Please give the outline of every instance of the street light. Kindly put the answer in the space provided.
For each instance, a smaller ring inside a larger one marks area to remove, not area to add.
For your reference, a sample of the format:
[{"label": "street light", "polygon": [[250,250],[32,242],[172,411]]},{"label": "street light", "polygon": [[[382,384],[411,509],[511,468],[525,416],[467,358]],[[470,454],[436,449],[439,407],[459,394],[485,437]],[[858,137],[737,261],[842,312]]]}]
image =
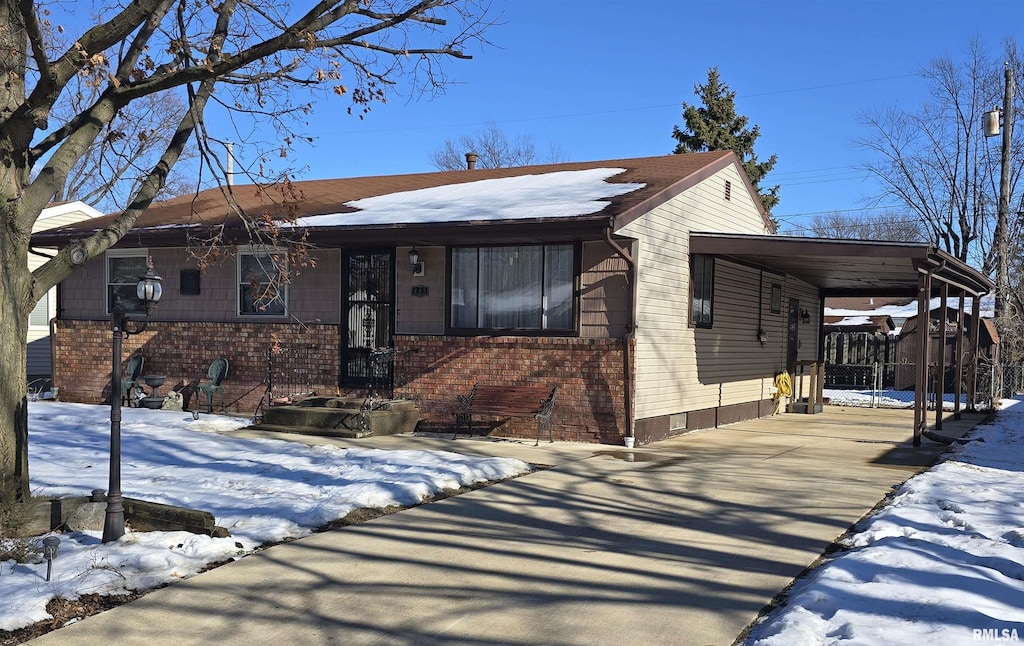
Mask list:
[{"label": "street light", "polygon": [[154,273],[151,255],[146,262],[147,273],[139,277],[136,294],[145,311],[125,311],[120,299],[115,297],[111,315],[113,346],[110,423],[111,427],[109,479],[102,542],[107,543],[123,537],[125,524],[123,501],[120,484],[120,433],[122,388],[121,371],[122,338],[145,331],[149,316],[162,295],[161,278]]}]

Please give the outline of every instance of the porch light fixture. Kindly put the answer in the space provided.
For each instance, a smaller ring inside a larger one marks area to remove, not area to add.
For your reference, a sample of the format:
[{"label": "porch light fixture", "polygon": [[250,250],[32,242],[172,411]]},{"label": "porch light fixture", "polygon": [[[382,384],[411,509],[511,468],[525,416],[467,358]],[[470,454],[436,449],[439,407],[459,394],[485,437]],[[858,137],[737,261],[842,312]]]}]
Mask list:
[{"label": "porch light fixture", "polygon": [[151,255],[147,259],[147,273],[139,277],[136,294],[145,311],[125,311],[123,304],[116,297],[111,312],[112,334],[112,365],[110,426],[111,424],[109,481],[102,542],[107,543],[117,540],[124,535],[125,520],[120,478],[121,445],[120,436],[122,385],[122,370],[121,366],[122,338],[143,332],[148,322],[148,318],[162,296],[161,278],[154,272],[152,260]]},{"label": "porch light fixture", "polygon": [[408,252],[411,271],[413,276],[422,276],[424,273],[424,265],[422,261],[420,261],[420,255],[417,249],[414,247]]},{"label": "porch light fixture", "polygon": [[802,323],[806,324],[810,323],[810,312],[806,309],[802,309],[800,315],[800,319]]},{"label": "porch light fixture", "polygon": [[768,335],[766,331],[762,328],[757,331],[757,339],[762,346],[766,345],[768,339]]}]

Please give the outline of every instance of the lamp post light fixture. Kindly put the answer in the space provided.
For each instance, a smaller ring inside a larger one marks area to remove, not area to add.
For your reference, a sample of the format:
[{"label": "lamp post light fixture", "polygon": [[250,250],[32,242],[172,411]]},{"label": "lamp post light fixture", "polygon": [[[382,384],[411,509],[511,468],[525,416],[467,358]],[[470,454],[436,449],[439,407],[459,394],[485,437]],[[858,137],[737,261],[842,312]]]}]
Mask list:
[{"label": "lamp post light fixture", "polygon": [[147,272],[138,279],[136,295],[144,311],[125,311],[123,303],[115,296],[111,315],[112,333],[112,367],[110,423],[111,429],[109,479],[102,542],[107,543],[117,540],[124,535],[125,520],[120,478],[121,454],[120,431],[122,391],[122,369],[121,364],[122,338],[144,332],[149,316],[162,296],[161,278],[154,273],[151,255],[146,262]]}]

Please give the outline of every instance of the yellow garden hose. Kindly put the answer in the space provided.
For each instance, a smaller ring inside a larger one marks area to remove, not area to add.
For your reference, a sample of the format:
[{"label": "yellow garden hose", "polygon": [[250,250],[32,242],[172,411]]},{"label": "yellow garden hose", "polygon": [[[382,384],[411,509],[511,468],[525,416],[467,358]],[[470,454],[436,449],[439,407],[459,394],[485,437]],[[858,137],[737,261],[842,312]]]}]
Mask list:
[{"label": "yellow garden hose", "polygon": [[782,397],[788,398],[792,396],[793,390],[792,380],[788,372],[783,371],[777,375],[774,382],[775,390],[774,398],[775,400],[775,414],[779,413],[781,408]]}]

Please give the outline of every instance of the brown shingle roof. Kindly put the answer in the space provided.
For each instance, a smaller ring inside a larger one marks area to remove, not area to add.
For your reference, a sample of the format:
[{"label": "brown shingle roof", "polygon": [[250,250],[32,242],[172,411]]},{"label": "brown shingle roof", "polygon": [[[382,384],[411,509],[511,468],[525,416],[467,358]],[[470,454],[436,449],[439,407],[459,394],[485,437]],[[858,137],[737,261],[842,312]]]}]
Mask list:
[{"label": "brown shingle roof", "polygon": [[[251,217],[265,215],[278,220],[291,215],[298,217],[355,211],[347,203],[364,198],[488,179],[599,168],[625,168],[624,172],[607,179],[609,183],[642,183],[643,188],[608,199],[609,204],[599,213],[585,216],[589,218],[629,215],[650,208],[736,161],[734,154],[727,151],[639,158],[551,164],[498,169],[439,172],[384,176],[300,181],[293,183],[297,199],[289,205],[282,202],[280,191],[274,188],[262,190],[254,185],[238,185],[231,187],[234,198],[243,211]],[[141,218],[137,228],[164,227],[176,225],[240,226],[240,218],[226,203],[221,187],[152,204]],[[119,214],[113,214],[59,231],[65,237],[80,236],[110,224]]]}]

